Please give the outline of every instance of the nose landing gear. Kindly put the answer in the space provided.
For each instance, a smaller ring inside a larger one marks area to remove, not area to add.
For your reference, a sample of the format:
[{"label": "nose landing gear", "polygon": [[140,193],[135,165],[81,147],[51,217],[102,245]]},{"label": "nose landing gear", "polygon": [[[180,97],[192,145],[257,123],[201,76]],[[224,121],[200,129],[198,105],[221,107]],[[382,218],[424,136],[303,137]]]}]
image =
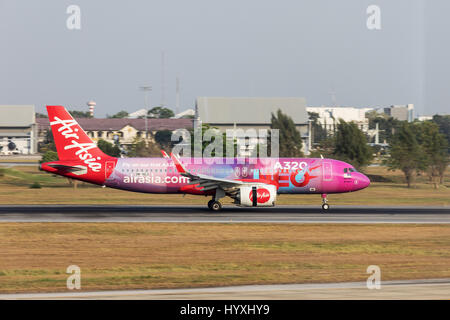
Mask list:
[{"label": "nose landing gear", "polygon": [[327,198],[327,194],[322,194],[322,210],[324,211],[328,211],[330,207],[328,203],[326,202],[328,202]]}]

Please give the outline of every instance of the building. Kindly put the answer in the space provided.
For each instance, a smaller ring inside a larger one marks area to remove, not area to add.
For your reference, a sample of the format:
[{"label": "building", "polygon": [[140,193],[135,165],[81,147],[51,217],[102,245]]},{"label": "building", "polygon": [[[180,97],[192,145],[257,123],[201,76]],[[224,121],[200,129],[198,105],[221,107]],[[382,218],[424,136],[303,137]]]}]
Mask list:
[{"label": "building", "polygon": [[415,117],[414,116],[414,105],[412,104],[408,104],[406,105],[393,105],[387,108],[381,108],[377,110],[379,111],[377,112],[386,114],[388,116],[392,117],[397,120],[404,121],[413,122]]},{"label": "building", "polygon": [[421,116],[417,116],[416,119],[419,121],[426,121],[433,120],[433,116],[430,116],[425,115]]},{"label": "building", "polygon": [[[198,97],[196,100],[195,113],[195,118],[203,123],[216,127],[224,133],[227,129],[233,129],[235,133],[239,129],[270,129],[271,123],[271,114],[276,113],[278,109],[292,118],[302,138],[303,146],[303,150],[306,155],[310,153],[310,145],[309,140],[310,134],[310,129],[306,107],[306,100],[303,98],[262,98],[258,97],[252,98],[242,97],[238,98],[218,97]],[[240,155],[246,155],[250,154],[252,150],[240,150]],[[235,136],[239,139],[241,137]]]},{"label": "building", "polygon": [[37,129],[35,115],[35,109],[34,105],[0,105],[0,155],[27,154],[33,154],[37,152]]},{"label": "building", "polygon": [[332,107],[323,106],[319,107],[306,107],[308,113],[313,112],[318,114],[318,121],[321,126],[331,133],[333,132],[340,119],[341,119],[347,122],[355,122],[358,126],[363,132],[367,132],[369,128],[369,121],[366,117],[366,112],[373,110],[372,108],[341,107]]},{"label": "building", "polygon": [[[94,142],[100,139],[113,143],[117,140],[121,146],[127,146],[131,145],[136,137],[144,139],[150,142],[154,142],[154,136],[157,131],[168,130],[173,131],[177,129],[193,129],[193,119],[144,119],[110,118],[105,119],[93,118],[76,118],[77,121],[87,134]],[[37,118],[37,122],[39,130],[39,141],[44,143],[48,130],[50,129],[49,120],[46,118]]]},{"label": "building", "polygon": [[136,111],[131,113],[127,116],[127,118],[132,119],[144,118],[148,111],[145,109],[140,109]]},{"label": "building", "polygon": [[195,110],[193,109],[188,109],[184,111],[176,114],[173,118],[177,119],[184,118],[194,118],[195,116]]}]

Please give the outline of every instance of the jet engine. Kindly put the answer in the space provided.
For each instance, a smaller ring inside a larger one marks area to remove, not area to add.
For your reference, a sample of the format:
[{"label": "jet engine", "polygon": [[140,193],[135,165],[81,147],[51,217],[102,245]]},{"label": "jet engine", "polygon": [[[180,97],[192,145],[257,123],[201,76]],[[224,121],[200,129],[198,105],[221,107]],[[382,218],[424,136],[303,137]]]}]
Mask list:
[{"label": "jet engine", "polygon": [[238,196],[236,200],[236,204],[249,207],[252,206],[254,207],[258,206],[274,206],[277,194],[276,186],[271,185],[256,185],[252,186],[242,186],[239,191]]}]

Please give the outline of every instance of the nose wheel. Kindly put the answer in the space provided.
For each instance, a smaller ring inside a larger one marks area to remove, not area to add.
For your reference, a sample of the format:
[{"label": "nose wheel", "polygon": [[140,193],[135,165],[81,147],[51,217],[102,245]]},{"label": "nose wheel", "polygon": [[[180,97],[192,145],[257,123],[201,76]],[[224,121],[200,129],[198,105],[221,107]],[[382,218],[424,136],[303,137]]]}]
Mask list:
[{"label": "nose wheel", "polygon": [[218,212],[219,211],[222,209],[222,205],[219,201],[211,200],[208,203],[208,207],[210,210]]},{"label": "nose wheel", "polygon": [[327,196],[326,194],[322,194],[322,210],[324,211],[328,211],[330,207],[328,203],[327,203],[328,201]]}]

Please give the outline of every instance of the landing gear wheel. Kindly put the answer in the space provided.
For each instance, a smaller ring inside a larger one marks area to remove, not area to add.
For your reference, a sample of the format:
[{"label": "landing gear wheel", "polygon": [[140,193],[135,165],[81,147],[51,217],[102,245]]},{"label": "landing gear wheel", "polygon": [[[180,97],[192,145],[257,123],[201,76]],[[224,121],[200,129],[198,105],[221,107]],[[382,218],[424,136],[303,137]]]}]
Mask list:
[{"label": "landing gear wheel", "polygon": [[210,200],[212,201],[209,207],[212,211],[216,211],[217,212],[221,210],[222,208],[222,204],[218,201]]},{"label": "landing gear wheel", "polygon": [[330,206],[326,203],[325,202],[322,206],[322,208],[324,211],[328,211]]},{"label": "landing gear wheel", "polygon": [[209,203],[207,204],[209,209],[213,210],[212,209],[211,206],[214,201],[215,200],[211,200],[207,202]]}]

